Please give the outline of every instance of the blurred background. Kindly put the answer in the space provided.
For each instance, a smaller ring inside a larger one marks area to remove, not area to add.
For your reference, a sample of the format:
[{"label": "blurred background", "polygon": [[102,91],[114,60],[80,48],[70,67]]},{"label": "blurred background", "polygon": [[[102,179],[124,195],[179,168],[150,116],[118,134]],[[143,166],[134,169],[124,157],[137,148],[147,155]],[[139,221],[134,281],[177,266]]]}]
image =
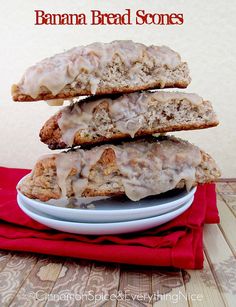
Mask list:
[{"label": "blurred background", "polygon": [[[12,101],[10,90],[12,84],[19,81],[25,69],[44,58],[78,45],[84,45],[97,41],[108,42],[119,39],[129,39],[146,44],[166,45],[179,52],[183,60],[188,62],[192,79],[190,86],[184,91],[194,92],[211,101],[220,120],[220,126],[209,129],[175,133],[181,137],[186,138],[211,154],[219,164],[223,177],[236,177],[236,103],[235,99],[236,45],[235,33],[236,25],[236,8],[234,0],[223,1],[217,0],[201,1],[195,0],[189,1],[181,0],[175,1],[171,0],[157,1],[150,0],[140,1],[134,1],[114,0],[109,2],[101,0],[93,1],[75,0],[59,1],[49,0],[45,1],[37,0],[33,1],[29,0],[22,1],[16,0],[1,3],[0,20],[1,39],[0,56],[0,145],[0,166],[31,168],[40,155],[51,152],[46,145],[40,142],[38,135],[41,127],[48,118],[61,107],[50,107],[45,102],[17,103]],[[130,8],[133,14],[140,8],[152,13],[184,13],[184,24],[180,26],[141,25],[117,26],[94,26],[90,25],[82,26],[35,26],[35,9],[42,10],[49,13],[85,13],[89,15],[91,9],[98,9],[104,12],[117,12],[124,13],[126,8]]]}]

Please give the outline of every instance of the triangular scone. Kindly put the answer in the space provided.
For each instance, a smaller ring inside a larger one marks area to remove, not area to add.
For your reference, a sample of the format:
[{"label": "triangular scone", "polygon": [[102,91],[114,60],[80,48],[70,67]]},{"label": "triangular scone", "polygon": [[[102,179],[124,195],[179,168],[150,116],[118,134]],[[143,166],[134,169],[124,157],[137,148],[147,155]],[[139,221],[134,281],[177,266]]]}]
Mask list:
[{"label": "triangular scone", "polygon": [[125,93],[148,89],[175,87],[183,88],[187,87],[191,80],[189,76],[189,70],[186,62],[182,62],[179,54],[168,47],[164,46],[148,46],[130,41],[114,41],[110,43],[94,43],[87,46],[79,46],[49,58],[47,58],[27,69],[19,83],[12,86],[12,92],[13,100],[18,101],[31,101],[55,99],[68,99],[76,96],[87,95],[95,95],[118,93]]},{"label": "triangular scone", "polygon": [[210,102],[204,100],[196,94],[190,94],[178,92],[166,92],[162,91],[152,92],[138,92],[116,96],[112,96],[101,98],[98,97],[85,99],[63,108],[46,122],[41,130],[40,135],[41,141],[47,144],[52,149],[57,149],[80,145],[102,143],[117,139],[126,139],[160,133],[182,130],[201,129],[215,126],[219,124]]},{"label": "triangular scone", "polygon": [[188,190],[199,183],[213,182],[221,175],[213,159],[197,147],[183,140],[172,137],[163,137],[158,140],[154,138],[123,143],[119,145],[113,145],[109,144],[98,146],[88,150],[79,149],[71,151],[47,156],[39,160],[32,171],[23,181],[18,187],[21,192],[30,198],[35,198],[44,201],[52,199],[81,197],[98,196],[114,196],[126,194],[130,199],[136,201],[150,195],[154,195],[162,193],[175,188],[182,188],[186,186]]}]

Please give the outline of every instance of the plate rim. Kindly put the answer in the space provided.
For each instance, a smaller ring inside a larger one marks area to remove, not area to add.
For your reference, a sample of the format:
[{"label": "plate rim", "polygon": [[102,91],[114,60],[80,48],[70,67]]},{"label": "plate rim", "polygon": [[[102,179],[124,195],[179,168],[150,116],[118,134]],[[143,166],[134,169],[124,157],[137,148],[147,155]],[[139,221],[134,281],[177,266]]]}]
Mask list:
[{"label": "plate rim", "polygon": [[[194,198],[192,195],[191,199],[186,202],[183,206],[179,207],[175,210],[157,216],[145,218],[143,219],[139,219],[128,221],[108,222],[90,223],[92,222],[80,222],[68,221],[58,220],[53,218],[41,216],[42,215],[33,212],[29,209],[26,207],[30,205],[28,205],[22,204],[22,199],[18,204],[21,209],[22,207],[27,210],[25,211],[30,211],[32,214],[43,218],[47,220],[52,220],[56,222],[57,223],[68,224],[68,223],[75,226],[76,225],[83,224],[81,225],[86,225],[87,227],[93,225],[102,226],[107,225],[105,226],[116,225],[124,225],[135,224],[135,222],[140,221],[150,220],[153,221],[163,216],[170,215],[174,213],[175,212],[184,212],[192,205]],[[17,203],[19,200],[19,196],[17,196]],[[24,211],[23,208],[22,211]]]},{"label": "plate rim", "polygon": [[[35,199],[31,199],[26,196],[16,187],[17,192],[23,199],[24,200],[26,199],[31,202],[36,203],[36,205],[39,205],[46,209],[50,206],[50,210],[57,212],[61,212],[66,211],[72,213],[83,214],[87,213],[86,214],[90,216],[95,214],[97,215],[101,215],[108,214],[112,212],[115,214],[117,211],[117,213],[122,211],[125,215],[126,212],[127,214],[132,212],[133,214],[137,213],[142,213],[142,211],[146,211],[151,210],[151,209],[156,206],[150,206],[139,208],[132,208],[126,209],[112,210],[112,211],[107,209],[103,210],[89,209],[88,210],[77,208],[73,208],[59,207],[42,202]],[[181,198],[182,202],[178,205],[184,204],[187,200],[191,199],[195,194],[197,189],[197,185],[191,188],[191,189],[186,195]],[[160,207],[168,205],[173,205],[173,203],[177,201],[175,200],[174,200],[167,203],[156,205]],[[20,180],[17,185],[26,177],[30,174],[27,174],[27,175],[20,179]]]}]

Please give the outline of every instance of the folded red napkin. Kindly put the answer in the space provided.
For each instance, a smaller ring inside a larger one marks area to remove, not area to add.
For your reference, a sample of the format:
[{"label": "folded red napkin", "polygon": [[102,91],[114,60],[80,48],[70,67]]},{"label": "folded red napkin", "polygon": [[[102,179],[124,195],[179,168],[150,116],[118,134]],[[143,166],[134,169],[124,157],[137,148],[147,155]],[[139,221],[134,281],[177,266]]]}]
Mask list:
[{"label": "folded red napkin", "polygon": [[166,266],[171,266],[188,269],[199,269],[203,267],[203,258],[202,231],[204,223],[219,223],[219,217],[216,205],[215,184],[206,184],[198,187],[193,204],[188,210],[178,217],[167,223],[153,229],[136,233],[120,235],[90,236],[78,235],[60,232],[49,228],[33,220],[23,213],[16,203],[16,192],[15,188],[18,181],[29,172],[29,170],[17,169],[12,169],[0,167],[0,248],[5,250],[24,251],[46,254],[81,258],[109,262],[113,262],[143,265]]}]

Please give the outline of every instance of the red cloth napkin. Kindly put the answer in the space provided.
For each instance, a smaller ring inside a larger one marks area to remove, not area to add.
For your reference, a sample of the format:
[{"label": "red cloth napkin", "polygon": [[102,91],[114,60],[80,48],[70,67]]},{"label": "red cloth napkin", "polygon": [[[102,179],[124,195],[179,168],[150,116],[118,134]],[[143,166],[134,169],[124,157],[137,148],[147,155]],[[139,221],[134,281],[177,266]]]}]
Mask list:
[{"label": "red cloth napkin", "polygon": [[53,255],[65,256],[95,260],[107,262],[113,262],[142,265],[167,266],[171,266],[188,269],[199,269],[203,267],[203,257],[202,232],[204,223],[219,223],[219,217],[216,205],[215,184],[205,184],[198,187],[193,204],[188,210],[178,217],[171,221],[158,227],[145,231],[137,233],[121,235],[91,236],[78,235],[60,232],[49,228],[33,220],[23,213],[16,203],[16,184],[30,170],[16,169],[12,169],[0,167],[0,248],[5,250],[24,251]]}]

